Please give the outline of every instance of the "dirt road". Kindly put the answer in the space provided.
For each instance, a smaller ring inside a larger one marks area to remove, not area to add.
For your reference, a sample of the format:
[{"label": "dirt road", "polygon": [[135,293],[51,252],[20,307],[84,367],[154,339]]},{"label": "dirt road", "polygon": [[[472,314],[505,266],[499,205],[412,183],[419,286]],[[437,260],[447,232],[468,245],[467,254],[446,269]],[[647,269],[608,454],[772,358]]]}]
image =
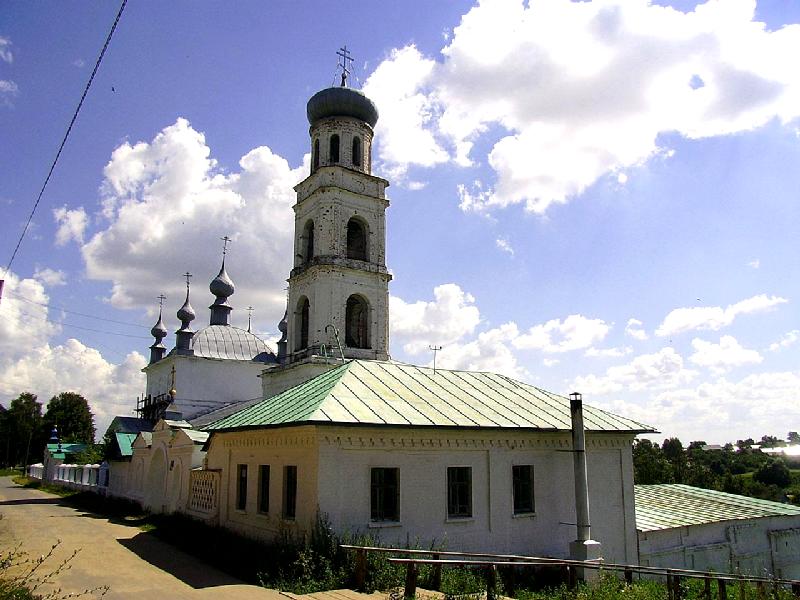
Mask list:
[{"label": "dirt road", "polygon": [[81,550],[71,563],[72,568],[58,577],[57,584],[67,593],[108,584],[110,591],[105,597],[115,599],[168,598],[172,600],[194,599],[245,600],[289,600],[279,592],[246,584],[160,541],[152,534],[143,532],[135,527],[112,523],[108,519],[64,505],[60,498],[35,490],[21,488],[13,484],[10,477],[0,477],[0,547],[6,549],[18,543],[32,556],[44,555],[57,540],[61,543],[52,562],[53,566],[77,549]]}]

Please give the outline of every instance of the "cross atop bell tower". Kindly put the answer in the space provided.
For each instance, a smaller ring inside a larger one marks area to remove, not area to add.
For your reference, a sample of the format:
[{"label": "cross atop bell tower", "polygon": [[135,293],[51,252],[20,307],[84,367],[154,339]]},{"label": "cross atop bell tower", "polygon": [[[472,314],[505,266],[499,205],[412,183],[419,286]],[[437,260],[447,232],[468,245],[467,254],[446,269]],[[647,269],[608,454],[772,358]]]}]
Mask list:
[{"label": "cross atop bell tower", "polygon": [[338,53],[342,70],[342,85],[321,90],[310,99],[307,106],[312,150],[311,174],[296,186],[294,264],[289,280],[287,359],[291,363],[316,355],[338,355],[336,335],[337,330],[344,358],[388,360],[388,284],[391,279],[385,264],[385,211],[389,204],[384,192],[389,182],[371,174],[371,152],[374,128],[378,118],[376,106],[360,91],[346,87],[350,55],[345,45]]}]

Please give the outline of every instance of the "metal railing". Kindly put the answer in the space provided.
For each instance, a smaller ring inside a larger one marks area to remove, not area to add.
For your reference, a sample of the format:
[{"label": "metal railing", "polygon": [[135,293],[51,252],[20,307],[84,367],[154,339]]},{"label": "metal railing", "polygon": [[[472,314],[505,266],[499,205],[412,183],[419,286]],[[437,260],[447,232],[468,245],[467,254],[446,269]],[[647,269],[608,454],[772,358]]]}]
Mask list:
[{"label": "metal railing", "polygon": [[[441,567],[457,567],[461,566],[483,568],[485,575],[487,599],[494,600],[497,596],[498,568],[508,568],[513,575],[513,569],[540,566],[559,567],[568,586],[573,589],[584,575],[584,570],[594,570],[621,573],[628,584],[632,583],[634,574],[666,579],[667,600],[682,600],[683,593],[681,582],[685,579],[700,579],[704,581],[703,600],[712,600],[712,583],[716,582],[718,600],[727,600],[727,584],[738,584],[738,600],[746,600],[747,584],[755,584],[758,600],[766,600],[768,586],[776,592],[781,587],[790,588],[795,596],[800,598],[800,580],[796,580],[697,570],[610,563],[601,560],[587,561],[505,554],[496,554],[341,545],[342,549],[356,552],[355,585],[358,590],[364,590],[367,573],[367,554],[371,552],[399,554],[407,558],[390,557],[388,562],[406,565],[404,598],[413,598],[416,594],[419,565],[433,565],[433,572],[430,585],[436,592],[441,588]],[[425,556],[431,558],[413,558]]]}]

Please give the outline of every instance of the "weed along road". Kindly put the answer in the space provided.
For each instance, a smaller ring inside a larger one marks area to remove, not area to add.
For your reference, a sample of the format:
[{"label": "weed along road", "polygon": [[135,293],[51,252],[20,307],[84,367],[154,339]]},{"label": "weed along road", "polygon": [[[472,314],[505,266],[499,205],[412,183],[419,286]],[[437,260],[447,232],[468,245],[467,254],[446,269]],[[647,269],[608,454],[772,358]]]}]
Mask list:
[{"label": "weed along road", "polygon": [[106,518],[68,506],[58,497],[39,491],[16,486],[9,477],[0,477],[0,550],[7,551],[19,544],[32,558],[46,554],[57,541],[61,541],[54,554],[43,566],[45,574],[52,571],[75,550],[80,550],[70,562],[70,568],[58,574],[54,579],[64,594],[102,586],[110,586],[105,598],[116,599],[158,597],[176,599],[287,600],[280,592],[245,584],[209,565],[201,562],[134,526],[111,522]]}]

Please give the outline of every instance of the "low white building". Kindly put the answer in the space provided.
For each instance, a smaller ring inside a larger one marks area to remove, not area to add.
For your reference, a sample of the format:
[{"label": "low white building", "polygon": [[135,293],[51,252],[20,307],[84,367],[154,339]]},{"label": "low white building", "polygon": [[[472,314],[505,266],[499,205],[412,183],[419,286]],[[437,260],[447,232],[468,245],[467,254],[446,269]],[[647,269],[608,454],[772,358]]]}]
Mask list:
[{"label": "low white building", "polygon": [[800,579],[800,507],[678,484],[635,485],[636,509],[636,526],[638,535],[641,565],[650,566],[731,572],[762,576],[767,575],[788,579]]},{"label": "low white building", "polygon": [[[576,510],[569,400],[501,375],[426,368],[385,361],[354,360],[212,424],[205,469],[219,477],[216,507],[206,518],[251,536],[272,539],[287,529],[308,532],[318,513],[326,515],[337,532],[374,532],[384,543],[436,543],[463,551],[504,552],[569,557],[569,543],[575,539]],[[600,542],[605,560],[637,563],[631,445],[637,433],[653,430],[645,425],[587,406],[585,414],[592,538]]]}]

